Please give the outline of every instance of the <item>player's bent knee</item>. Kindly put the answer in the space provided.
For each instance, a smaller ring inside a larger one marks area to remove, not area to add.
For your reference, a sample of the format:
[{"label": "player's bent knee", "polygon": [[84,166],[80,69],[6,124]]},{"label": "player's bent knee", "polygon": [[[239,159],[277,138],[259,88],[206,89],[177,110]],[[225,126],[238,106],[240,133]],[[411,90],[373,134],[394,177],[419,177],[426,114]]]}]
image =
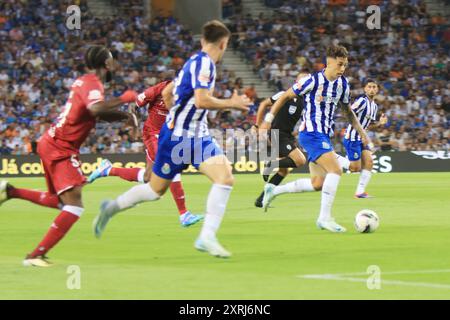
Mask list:
[{"label": "player's bent knee", "polygon": [[288,174],[289,173],[288,168],[279,168],[278,172],[278,176],[279,175],[283,177],[286,177]]},{"label": "player's bent knee", "polygon": [[218,184],[222,185],[233,186],[234,184],[234,177],[230,170],[230,173],[226,174],[219,175],[210,180],[212,180],[214,184]]},{"label": "player's bent knee", "polygon": [[337,167],[339,168],[334,168],[331,170],[327,172],[330,173],[336,174],[340,176],[341,176],[343,172],[342,169],[343,168]]},{"label": "player's bent knee", "polygon": [[361,166],[357,164],[351,164],[349,168],[351,172],[360,172],[361,170]]},{"label": "player's bent knee", "polygon": [[151,175],[152,172],[150,170],[149,172],[145,172],[144,177],[144,183],[148,183],[150,181]]},{"label": "player's bent knee", "polygon": [[317,191],[321,191],[322,189],[323,184],[324,180],[323,178],[312,178],[312,184],[313,188]]},{"label": "player's bent knee", "polygon": [[59,198],[63,205],[68,205],[80,207],[83,207],[82,198],[82,186],[78,186],[73,188],[66,191],[59,195]]},{"label": "player's bent knee", "polygon": [[372,170],[373,168],[373,161],[371,158],[370,160],[365,162],[363,166],[365,170]]},{"label": "player's bent knee", "polygon": [[234,184],[234,177],[232,174],[221,178],[220,180],[219,178],[220,182],[216,182],[216,183],[229,186],[233,186]]},{"label": "player's bent knee", "polygon": [[155,180],[157,179],[151,179],[148,183],[152,191],[158,195],[159,197],[158,199],[163,196],[169,187],[171,182],[170,180],[158,181]]},{"label": "player's bent knee", "polygon": [[159,197],[163,196],[167,190],[167,188],[163,186],[159,186],[155,187],[151,186],[153,191],[158,195],[159,195]]}]

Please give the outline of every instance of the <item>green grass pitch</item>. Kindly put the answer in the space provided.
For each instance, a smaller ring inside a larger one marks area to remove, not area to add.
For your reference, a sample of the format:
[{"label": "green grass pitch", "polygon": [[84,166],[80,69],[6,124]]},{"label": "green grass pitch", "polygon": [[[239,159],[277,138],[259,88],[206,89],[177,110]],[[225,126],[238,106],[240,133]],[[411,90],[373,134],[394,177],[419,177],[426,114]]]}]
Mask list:
[{"label": "green grass pitch", "polygon": [[[256,175],[238,175],[219,237],[220,241],[234,254],[231,259],[223,260],[195,251],[193,243],[200,230],[199,224],[188,228],[180,227],[175,205],[169,192],[160,202],[143,204],[113,219],[101,240],[95,239],[91,230],[91,224],[102,199],[115,197],[133,185],[118,178],[106,178],[86,187],[84,191],[85,214],[68,235],[49,255],[57,265],[46,269],[21,267],[22,258],[39,242],[58,211],[37,206],[24,201],[12,200],[0,207],[0,299],[272,299],[450,299],[450,173],[406,173],[402,174],[375,174],[368,189],[375,199],[353,199],[353,193],[359,175],[343,175],[334,206],[334,217],[350,230],[345,234],[334,234],[316,229],[315,224],[320,203],[320,193],[292,194],[278,197],[266,214],[252,205],[263,185],[261,177]],[[192,212],[203,212],[210,183],[204,176],[183,176],[188,206]],[[353,218],[358,211],[365,208],[375,210],[381,218],[380,228],[374,234],[358,234],[353,227]],[[80,267],[81,289],[67,289],[68,269],[72,264]],[[369,290],[366,281],[369,276],[366,271],[372,264],[380,269],[381,288]],[[45,189],[44,178],[10,179],[18,187]],[[291,175],[287,181],[291,181],[300,175]]]}]

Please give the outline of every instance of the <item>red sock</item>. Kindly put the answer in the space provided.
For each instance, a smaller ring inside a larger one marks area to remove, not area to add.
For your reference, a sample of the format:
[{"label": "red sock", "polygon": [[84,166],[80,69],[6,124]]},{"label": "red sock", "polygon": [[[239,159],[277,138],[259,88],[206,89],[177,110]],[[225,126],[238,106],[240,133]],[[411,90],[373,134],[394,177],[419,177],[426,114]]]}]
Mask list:
[{"label": "red sock", "polygon": [[180,215],[184,214],[187,210],[185,204],[185,194],[182,185],[180,181],[176,181],[178,182],[172,182],[170,185],[170,189],[173,197],[176,203]]},{"label": "red sock", "polygon": [[70,229],[72,226],[79,218],[78,216],[72,213],[66,211],[62,211],[54,221],[52,225],[43,239],[38,246],[28,257],[33,258],[37,256],[44,255],[60,241]]},{"label": "red sock", "polygon": [[109,173],[109,176],[117,176],[125,180],[134,182],[133,181],[137,182],[138,180],[138,175],[141,168],[118,168],[112,167]]},{"label": "red sock", "polygon": [[33,190],[25,189],[13,188],[8,189],[8,196],[11,198],[17,198],[27,200],[40,205],[53,208],[58,208],[59,202],[59,197],[55,194],[51,194],[47,192],[42,192]]}]

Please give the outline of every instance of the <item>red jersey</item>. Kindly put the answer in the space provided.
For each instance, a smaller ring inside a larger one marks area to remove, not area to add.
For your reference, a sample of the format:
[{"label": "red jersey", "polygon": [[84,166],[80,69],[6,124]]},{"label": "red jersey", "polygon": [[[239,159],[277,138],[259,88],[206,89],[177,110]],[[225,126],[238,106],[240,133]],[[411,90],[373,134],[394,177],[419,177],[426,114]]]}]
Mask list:
[{"label": "red jersey", "polygon": [[72,85],[68,100],[62,112],[43,138],[60,150],[62,155],[67,154],[79,153],[79,149],[81,145],[87,138],[91,130],[95,127],[96,119],[89,110],[88,107],[96,103],[104,100],[104,90],[103,85],[95,74],[87,74],[78,78]]},{"label": "red jersey", "polygon": [[164,81],[146,89],[143,93],[139,94],[136,102],[139,107],[146,106],[144,105],[149,104],[148,111],[148,116],[144,125],[145,131],[154,134],[158,134],[164,123],[169,112],[162,98],[162,90],[172,81]]}]

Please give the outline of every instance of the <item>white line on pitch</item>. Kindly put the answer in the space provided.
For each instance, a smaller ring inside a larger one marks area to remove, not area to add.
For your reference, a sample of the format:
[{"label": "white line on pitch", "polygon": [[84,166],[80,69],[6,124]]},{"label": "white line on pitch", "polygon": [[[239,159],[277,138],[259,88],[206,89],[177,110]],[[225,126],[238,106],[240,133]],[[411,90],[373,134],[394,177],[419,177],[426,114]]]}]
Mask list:
[{"label": "white line on pitch", "polygon": [[[306,279],[325,280],[341,281],[358,282],[367,282],[367,279],[361,278],[355,278],[350,276],[356,276],[360,275],[371,276],[367,273],[348,273],[346,274],[333,274],[299,275],[295,277]],[[393,280],[381,280],[381,284],[390,285],[412,286],[417,287],[422,287],[442,289],[450,289],[450,285],[446,284],[430,283],[416,282],[412,282]],[[416,274],[446,273],[450,273],[450,269],[442,269],[440,270],[415,270],[417,271],[410,270],[391,272],[382,272],[381,275]]]},{"label": "white line on pitch", "polygon": [[[433,269],[429,270],[405,270],[401,271],[385,272],[381,272],[382,275],[389,275],[410,274],[423,274],[444,273],[450,273],[450,269]],[[359,276],[370,275],[366,272],[359,272],[357,273],[349,273],[329,274],[325,274],[317,275],[318,276],[324,276],[326,275],[338,277],[345,276]],[[309,276],[311,275],[305,275],[305,276]],[[303,277],[303,275],[300,276]],[[312,275],[311,276],[316,276]]]}]

